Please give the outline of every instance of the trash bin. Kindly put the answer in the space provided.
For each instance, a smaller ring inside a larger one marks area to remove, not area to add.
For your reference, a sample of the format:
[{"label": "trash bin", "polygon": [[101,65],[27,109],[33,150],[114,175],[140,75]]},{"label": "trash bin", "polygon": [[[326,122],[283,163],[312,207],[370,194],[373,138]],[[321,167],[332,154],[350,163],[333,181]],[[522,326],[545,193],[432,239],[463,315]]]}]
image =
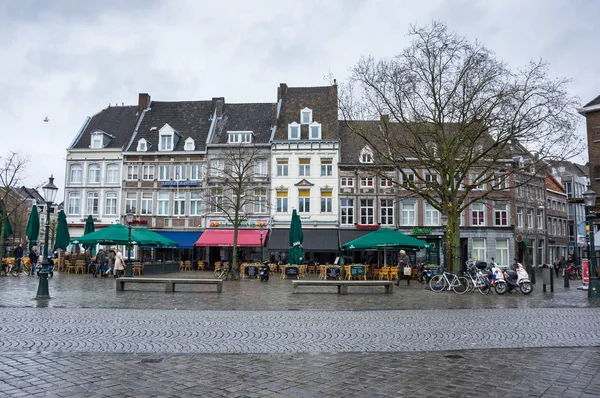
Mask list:
[{"label": "trash bin", "polygon": [[552,266],[549,264],[545,264],[542,270],[543,284],[548,285],[552,284],[551,283],[552,273]]}]

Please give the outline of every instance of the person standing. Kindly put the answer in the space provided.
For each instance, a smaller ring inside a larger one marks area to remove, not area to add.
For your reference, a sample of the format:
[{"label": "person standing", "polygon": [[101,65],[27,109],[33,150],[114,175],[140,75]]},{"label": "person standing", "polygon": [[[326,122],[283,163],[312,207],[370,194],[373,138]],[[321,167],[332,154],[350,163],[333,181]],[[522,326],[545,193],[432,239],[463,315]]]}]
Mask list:
[{"label": "person standing", "polygon": [[107,257],[106,251],[102,249],[101,249],[97,252],[96,257],[96,269],[93,274],[93,277],[96,277],[99,272],[104,272],[108,258]]},{"label": "person standing", "polygon": [[16,264],[19,269],[21,268],[22,258],[24,254],[24,251],[21,243],[19,243],[19,245],[15,248],[14,252],[14,256]]},{"label": "person standing", "polygon": [[116,253],[113,247],[109,250],[108,259],[108,270],[107,270],[105,275],[108,276],[114,269],[115,261],[116,257]]},{"label": "person standing", "polygon": [[553,267],[555,271],[556,277],[558,277],[560,265],[560,261],[558,257],[557,256],[553,264]]},{"label": "person standing", "polygon": [[33,246],[30,251],[28,256],[30,261],[31,267],[31,274],[29,275],[34,275],[35,273],[35,267],[37,263],[38,257],[37,250],[37,246]]},{"label": "person standing", "polygon": [[118,251],[116,255],[115,263],[114,267],[115,273],[115,278],[118,278],[122,275],[124,268],[125,270],[123,256],[122,252]]},{"label": "person standing", "polygon": [[[399,286],[401,275],[403,275],[404,267],[410,266],[410,259],[409,257],[404,250],[400,250],[399,254],[398,273],[398,279],[396,285]],[[407,281],[409,284],[410,278],[409,280],[410,276],[409,274],[407,277]]]}]

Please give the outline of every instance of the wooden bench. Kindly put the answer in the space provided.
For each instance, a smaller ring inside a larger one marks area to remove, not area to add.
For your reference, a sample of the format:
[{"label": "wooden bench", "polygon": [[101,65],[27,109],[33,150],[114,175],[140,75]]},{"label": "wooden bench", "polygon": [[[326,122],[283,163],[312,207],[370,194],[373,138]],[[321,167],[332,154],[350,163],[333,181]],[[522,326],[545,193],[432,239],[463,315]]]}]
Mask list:
[{"label": "wooden bench", "polygon": [[394,282],[390,281],[375,281],[353,280],[292,280],[293,289],[293,293],[297,293],[298,286],[315,286],[319,287],[324,286],[336,286],[338,289],[338,294],[348,294],[348,286],[381,286],[385,288],[385,294],[393,294],[393,288]]},{"label": "wooden bench", "polygon": [[180,284],[212,284],[217,285],[217,293],[221,293],[223,281],[220,279],[189,279],[167,278],[147,278],[125,277],[120,277],[122,278],[115,279],[117,291],[123,291],[126,283],[161,283],[165,284],[165,292],[175,292],[175,285]]}]

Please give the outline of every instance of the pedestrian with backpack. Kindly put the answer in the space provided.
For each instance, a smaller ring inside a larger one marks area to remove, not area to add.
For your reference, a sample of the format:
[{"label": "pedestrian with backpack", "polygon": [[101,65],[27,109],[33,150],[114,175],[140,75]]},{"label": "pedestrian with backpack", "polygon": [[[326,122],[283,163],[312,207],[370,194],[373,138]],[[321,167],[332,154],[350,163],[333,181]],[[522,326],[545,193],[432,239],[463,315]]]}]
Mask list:
[{"label": "pedestrian with backpack", "polygon": [[93,274],[93,277],[96,277],[99,272],[103,272],[106,270],[106,266],[108,261],[108,258],[105,250],[101,249],[97,252],[96,257],[96,269]]}]

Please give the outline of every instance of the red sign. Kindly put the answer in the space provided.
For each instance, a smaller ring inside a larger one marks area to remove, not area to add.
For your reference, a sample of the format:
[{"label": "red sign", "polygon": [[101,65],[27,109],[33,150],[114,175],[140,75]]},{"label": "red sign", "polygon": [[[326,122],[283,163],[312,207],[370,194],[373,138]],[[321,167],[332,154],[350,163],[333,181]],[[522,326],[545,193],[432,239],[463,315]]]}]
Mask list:
[{"label": "red sign", "polygon": [[583,283],[589,283],[589,279],[590,275],[589,270],[590,272],[589,261],[588,259],[584,259],[583,258],[582,263]]}]

